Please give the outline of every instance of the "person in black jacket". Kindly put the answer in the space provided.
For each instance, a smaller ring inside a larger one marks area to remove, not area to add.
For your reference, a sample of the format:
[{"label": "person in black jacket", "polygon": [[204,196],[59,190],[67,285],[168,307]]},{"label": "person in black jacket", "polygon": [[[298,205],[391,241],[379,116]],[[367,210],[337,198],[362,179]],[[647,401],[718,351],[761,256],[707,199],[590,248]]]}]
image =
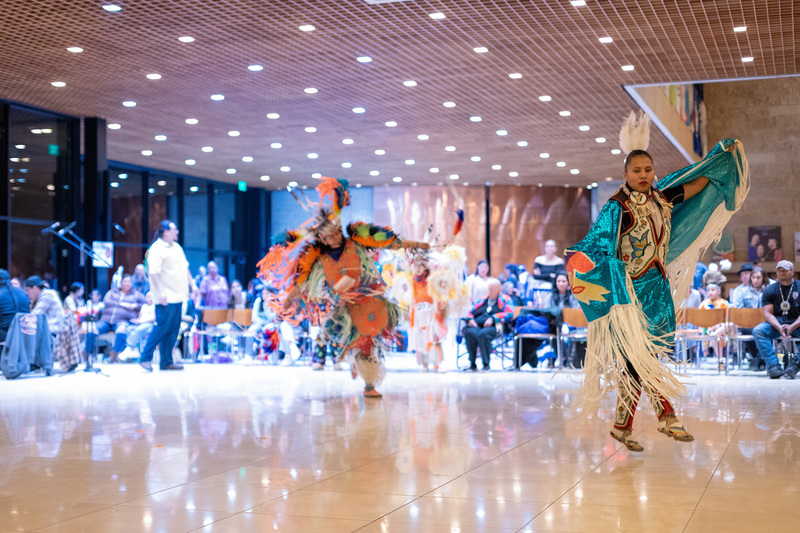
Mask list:
[{"label": "person in black jacket", "polygon": [[8,329],[16,313],[26,313],[30,312],[30,301],[24,290],[11,284],[9,271],[0,268],[0,342],[4,341],[6,337]]}]

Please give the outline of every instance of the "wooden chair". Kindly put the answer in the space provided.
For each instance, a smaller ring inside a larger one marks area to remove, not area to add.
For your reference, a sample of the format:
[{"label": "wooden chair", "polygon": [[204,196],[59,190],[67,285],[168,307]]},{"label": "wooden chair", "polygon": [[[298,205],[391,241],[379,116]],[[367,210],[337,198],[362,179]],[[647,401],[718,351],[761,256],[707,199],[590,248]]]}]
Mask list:
[{"label": "wooden chair", "polygon": [[[764,312],[763,308],[746,309],[729,308],[727,321],[732,323],[738,328],[745,328],[750,329],[754,328],[765,321]],[[736,356],[739,370],[742,366],[742,346],[744,342],[750,341],[754,340],[753,336],[741,334],[737,329],[736,334],[728,337],[728,346],[729,350],[734,342],[736,345]]]},{"label": "wooden chair", "polygon": [[[681,308],[676,315],[680,326],[693,325],[700,328],[710,328],[726,321],[726,309],[707,309]],[[678,331],[676,334],[676,353],[680,344],[684,344],[684,353],[686,353],[686,342],[691,341],[702,341],[713,342],[720,339],[716,336],[694,331]],[[719,363],[722,363],[722,353],[718,354]],[[697,363],[699,367],[700,359],[700,354],[698,354]],[[721,372],[722,365],[717,365]]]},{"label": "wooden chair", "polygon": [[586,328],[588,328],[588,321],[582,309],[564,308],[562,311],[562,319],[563,323],[570,327],[582,329],[584,331],[577,331],[566,334],[559,332],[559,356],[562,367],[564,364],[564,349],[568,341],[579,342],[587,342],[588,338]]},{"label": "wooden chair", "polygon": [[232,312],[232,319],[231,321],[245,328],[249,327],[252,323],[252,309],[233,309]]}]

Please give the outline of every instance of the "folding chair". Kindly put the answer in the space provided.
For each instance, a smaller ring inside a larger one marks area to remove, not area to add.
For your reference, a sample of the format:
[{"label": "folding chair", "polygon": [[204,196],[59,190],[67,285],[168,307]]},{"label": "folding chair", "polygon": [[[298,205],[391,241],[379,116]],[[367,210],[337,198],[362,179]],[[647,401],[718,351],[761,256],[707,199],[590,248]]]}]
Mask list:
[{"label": "folding chair", "polygon": [[[210,351],[211,337],[223,336],[226,332],[219,332],[216,327],[224,323],[231,321],[232,314],[232,310],[228,309],[202,309],[202,321],[205,325],[211,327],[198,332],[206,336],[206,342]],[[215,346],[214,354],[209,353],[208,355],[216,355],[219,346]]]},{"label": "folding chair", "polygon": [[559,355],[561,365],[564,366],[564,350],[568,341],[579,342],[587,342],[587,335],[588,321],[581,309],[565,308],[562,311],[562,322],[568,326],[581,329],[583,331],[576,331],[566,334],[560,333],[558,347],[560,352]]},{"label": "folding chair", "polygon": [[[684,326],[690,324],[700,328],[710,328],[726,321],[726,309],[707,309],[681,308],[677,314],[679,325]],[[678,331],[676,335],[676,347],[680,344],[684,344],[688,341],[704,341],[713,342],[719,339],[717,336],[689,330],[690,331]],[[722,363],[722,353],[718,354],[718,362]],[[700,354],[698,355],[696,367],[700,365]],[[718,370],[722,371],[722,365],[720,363]],[[680,360],[684,360],[682,356]]]},{"label": "folding chair", "polygon": [[745,335],[739,332],[738,328],[745,328],[750,329],[754,328],[765,321],[763,308],[746,308],[742,309],[734,308],[729,308],[727,321],[733,323],[737,328],[736,335],[728,336],[728,345],[729,355],[733,343],[736,343],[736,353],[737,365],[740,371],[742,367],[742,361],[743,343],[754,340],[752,335]]}]

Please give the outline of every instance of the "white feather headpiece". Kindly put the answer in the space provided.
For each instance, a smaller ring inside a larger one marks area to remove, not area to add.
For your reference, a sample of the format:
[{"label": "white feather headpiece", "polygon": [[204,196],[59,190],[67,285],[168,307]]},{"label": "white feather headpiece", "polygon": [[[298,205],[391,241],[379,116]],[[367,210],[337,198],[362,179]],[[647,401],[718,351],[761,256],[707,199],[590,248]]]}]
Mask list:
[{"label": "white feather headpiece", "polygon": [[640,110],[638,122],[635,111],[631,111],[622,126],[619,136],[619,144],[624,153],[628,154],[635,150],[647,150],[650,140],[650,120],[649,116]]}]

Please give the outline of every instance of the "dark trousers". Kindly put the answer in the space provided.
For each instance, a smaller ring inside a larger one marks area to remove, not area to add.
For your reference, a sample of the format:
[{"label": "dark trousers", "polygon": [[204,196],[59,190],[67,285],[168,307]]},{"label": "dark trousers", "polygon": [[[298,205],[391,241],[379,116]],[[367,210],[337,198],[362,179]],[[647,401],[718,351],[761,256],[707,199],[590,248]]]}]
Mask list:
[{"label": "dark trousers", "polygon": [[177,341],[181,320],[182,303],[170,303],[165,306],[160,304],[155,305],[156,322],[141,354],[140,362],[148,362],[152,360],[155,348],[158,346],[160,351],[160,369],[167,369],[173,362],[172,355],[172,351]]},{"label": "dark trousers", "polygon": [[490,358],[492,350],[491,341],[496,337],[498,333],[494,325],[489,327],[466,327],[463,332],[469,356],[470,366],[475,368],[478,347],[481,352],[481,357],[484,367],[488,367],[490,363]]}]

